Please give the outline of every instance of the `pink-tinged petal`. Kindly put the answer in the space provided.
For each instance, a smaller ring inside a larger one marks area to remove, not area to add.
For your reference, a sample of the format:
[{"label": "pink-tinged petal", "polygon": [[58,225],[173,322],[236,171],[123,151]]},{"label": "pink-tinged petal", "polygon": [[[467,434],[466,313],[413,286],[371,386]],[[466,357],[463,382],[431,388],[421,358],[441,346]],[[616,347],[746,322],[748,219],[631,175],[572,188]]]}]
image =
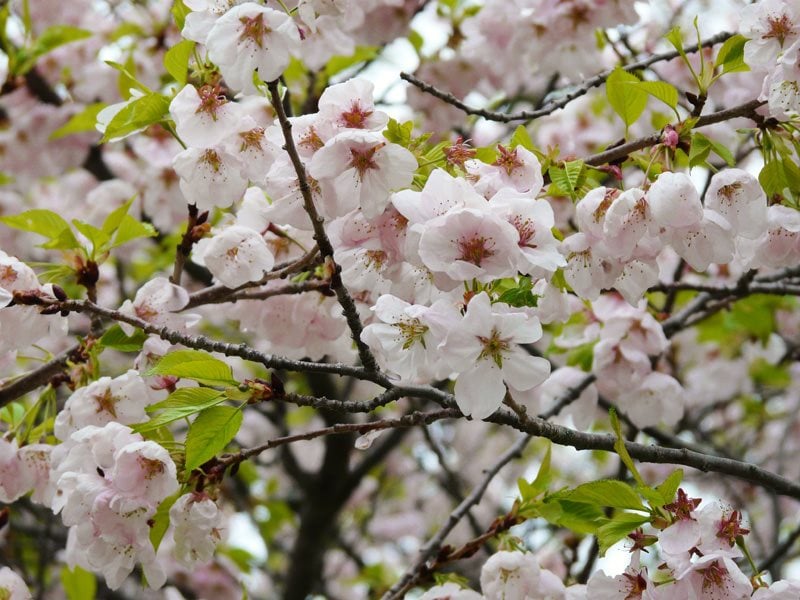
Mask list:
[{"label": "pink-tinged petal", "polygon": [[506,392],[500,368],[490,359],[483,359],[468,370],[459,374],[454,387],[455,398],[459,408],[466,416],[481,420],[493,414],[501,405]]},{"label": "pink-tinged petal", "polygon": [[530,389],[544,382],[550,374],[550,362],[544,358],[531,356],[521,350],[516,350],[505,355],[502,362],[502,375],[505,382],[516,389],[523,391]]},{"label": "pink-tinged petal", "polygon": [[665,172],[660,175],[650,188],[647,194],[647,199],[651,213],[656,224],[662,227],[687,227],[699,223],[703,217],[703,208],[697,190],[689,177],[682,173]]}]

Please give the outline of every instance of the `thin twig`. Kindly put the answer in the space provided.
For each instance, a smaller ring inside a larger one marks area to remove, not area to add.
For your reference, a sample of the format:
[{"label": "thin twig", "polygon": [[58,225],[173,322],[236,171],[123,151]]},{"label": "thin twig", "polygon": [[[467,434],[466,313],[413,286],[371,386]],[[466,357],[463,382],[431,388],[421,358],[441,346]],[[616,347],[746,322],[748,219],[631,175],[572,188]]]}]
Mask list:
[{"label": "thin twig", "polygon": [[[564,107],[577,98],[586,94],[590,89],[602,85],[614,70],[607,70],[582,82],[578,87],[565,94],[558,100],[549,102],[539,109],[531,111],[523,111],[516,113],[504,113],[469,106],[451,94],[443,91],[405,72],[400,72],[400,77],[421,90],[457,108],[468,115],[480,116],[488,120],[501,122],[522,121],[529,121],[549,114]],[[630,72],[644,69],[658,62],[670,60],[681,55],[676,51],[671,51],[653,55],[644,60],[621,67],[626,71]],[[700,43],[702,48],[713,46],[730,38],[734,34],[722,32]],[[684,52],[688,54],[698,52],[698,45],[685,47]]]},{"label": "thin twig", "polygon": [[368,432],[392,428],[411,427],[428,423],[447,418],[456,418],[462,415],[459,410],[451,409],[446,409],[432,412],[414,412],[399,418],[381,420],[362,423],[339,423],[332,426],[303,433],[276,438],[258,446],[242,450],[234,454],[225,455],[219,459],[218,464],[227,466],[238,463],[258,455],[267,450],[299,441],[304,441],[335,434],[356,433],[363,435]]},{"label": "thin twig", "polygon": [[313,201],[312,191],[306,175],[305,168],[299,155],[292,136],[292,126],[284,110],[277,79],[268,84],[272,104],[282,129],[285,144],[284,148],[289,155],[298,179],[299,189],[303,198],[305,209],[311,220],[314,231],[314,238],[323,257],[332,264],[331,287],[335,292],[357,348],[360,359],[365,369],[371,372],[378,372],[377,363],[369,348],[361,339],[361,334],[363,327],[354,301],[341,280],[340,268],[334,261],[334,249],[324,229],[323,219],[318,213]]},{"label": "thin twig", "polygon": [[417,561],[389,591],[383,596],[381,600],[392,600],[401,598],[403,594],[413,586],[426,566],[428,560],[438,552],[444,540],[472,507],[479,503],[490,483],[503,467],[514,458],[519,457],[532,436],[524,435],[517,440],[493,465],[486,473],[483,479],[471,492],[450,514],[445,524],[419,551],[420,555]]}]

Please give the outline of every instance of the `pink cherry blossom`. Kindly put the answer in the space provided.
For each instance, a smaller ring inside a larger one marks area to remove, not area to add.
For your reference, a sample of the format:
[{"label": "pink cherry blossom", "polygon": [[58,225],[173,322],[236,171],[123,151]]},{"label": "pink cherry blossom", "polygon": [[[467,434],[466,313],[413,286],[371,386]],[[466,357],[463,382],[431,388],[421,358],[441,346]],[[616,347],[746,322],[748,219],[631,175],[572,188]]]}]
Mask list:
[{"label": "pink cherry blossom", "polygon": [[425,226],[419,241],[419,255],[424,265],[434,272],[440,272],[455,280],[470,280],[474,278],[484,282],[515,275],[520,250],[518,246],[519,234],[513,225],[489,212],[468,208],[451,211],[428,222]]},{"label": "pink cherry blossom", "polygon": [[719,213],[730,224],[734,234],[750,239],[757,239],[767,231],[767,216],[768,212],[766,196],[757,179],[749,173],[741,169],[726,169],[717,173],[712,177],[706,194],[705,207]]},{"label": "pink cherry blossom", "polygon": [[282,12],[261,6],[253,2],[247,2],[232,8],[216,21],[211,28],[205,41],[208,49],[209,57],[219,68],[228,86],[235,90],[247,93],[255,93],[256,89],[253,83],[253,75],[256,70],[261,80],[267,82],[277,79],[288,65],[291,56],[297,53],[301,39],[296,25],[290,16]]},{"label": "pink cherry blossom", "polygon": [[263,278],[264,274],[272,269],[275,259],[262,235],[256,230],[240,225],[229,225],[209,239],[205,240],[203,246],[198,245],[196,252],[202,258],[202,262],[221,283],[230,288],[235,288],[250,282],[256,282]]},{"label": "pink cherry blossom", "polygon": [[219,86],[206,85],[198,89],[189,84],[182,88],[170,103],[170,114],[175,122],[176,130],[181,140],[189,146],[198,147],[207,147],[217,145],[233,131],[237,130],[244,115],[244,109],[238,104],[227,100]]},{"label": "pink cherry blossom", "polygon": [[33,597],[23,579],[15,572],[10,567],[0,567],[0,597],[10,600],[32,600]]},{"label": "pink cherry blossom", "polygon": [[363,131],[347,130],[337,135],[316,152],[309,165],[309,173],[314,179],[332,182],[338,202],[342,208],[339,215],[359,206],[367,218],[375,218],[388,206],[391,191],[406,187],[411,183],[417,162],[413,155],[403,147],[389,142],[378,134]]},{"label": "pink cherry blossom", "polygon": [[206,564],[210,561],[221,538],[220,532],[222,515],[216,503],[209,497],[201,493],[190,493],[181,496],[172,506],[169,512],[175,544],[172,554],[180,564],[188,568],[193,568],[198,565]]},{"label": "pink cherry blossom", "polygon": [[238,156],[222,146],[216,146],[205,148],[191,147],[176,155],[173,161],[173,166],[180,179],[180,188],[188,204],[194,204],[201,210],[209,210],[215,207],[227,207],[241,198],[247,187],[247,179],[241,174],[244,165]]},{"label": "pink cherry blossom", "polygon": [[530,355],[516,345],[536,342],[543,334],[539,320],[523,311],[513,310],[506,304],[498,303],[493,305],[484,291],[470,299],[464,318],[452,327],[445,340],[439,347],[442,357],[458,375],[455,387],[455,399],[463,413],[476,419],[485,419],[500,407],[506,392],[505,383],[518,390],[525,391],[544,381],[550,372],[550,365],[547,360]]}]

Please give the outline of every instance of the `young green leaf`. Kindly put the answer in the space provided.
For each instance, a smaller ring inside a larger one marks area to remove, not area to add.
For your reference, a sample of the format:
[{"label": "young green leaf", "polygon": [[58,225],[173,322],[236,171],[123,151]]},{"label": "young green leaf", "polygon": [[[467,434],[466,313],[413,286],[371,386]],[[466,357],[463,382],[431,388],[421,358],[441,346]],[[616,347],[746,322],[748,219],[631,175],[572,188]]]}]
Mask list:
[{"label": "young green leaf", "polygon": [[616,514],[607,522],[598,527],[596,534],[600,550],[600,555],[603,556],[608,549],[616,543],[624,538],[630,533],[650,521],[650,517],[632,513],[621,512]]},{"label": "young green leaf", "polygon": [[88,104],[82,111],[72,116],[64,125],[52,132],[49,138],[51,140],[56,140],[73,134],[91,131],[95,131],[96,127],[97,115],[101,110],[107,106],[104,102]]},{"label": "young green leaf", "polygon": [[726,40],[720,48],[714,64],[715,68],[722,67],[722,73],[745,71],[751,70],[744,60],[744,46],[748,40],[742,34],[736,34]]},{"label": "young green leaf", "polygon": [[74,569],[70,569],[66,566],[61,569],[60,576],[62,588],[68,600],[93,600],[96,595],[96,579],[94,574],[83,569],[76,565]]},{"label": "young green leaf", "polygon": [[169,515],[169,511],[173,505],[181,495],[181,490],[163,500],[159,505],[155,513],[152,518],[152,523],[149,536],[154,549],[157,551],[162,540],[170,524]]},{"label": "young green leaf", "polygon": [[132,336],[127,336],[119,326],[115,324],[105,332],[98,342],[102,348],[111,348],[123,352],[139,352],[148,336],[142,331],[137,329]]},{"label": "young green leaf", "polygon": [[631,84],[655,98],[661,101],[674,111],[677,109],[678,97],[678,92],[674,85],[661,81],[639,81],[641,82]]},{"label": "young green leaf", "polygon": [[184,39],[169,49],[164,56],[164,66],[168,73],[181,85],[185,85],[187,81],[189,62],[196,43],[194,41]]},{"label": "young green leaf", "polygon": [[242,421],[242,412],[234,407],[226,406],[215,406],[200,413],[191,425],[186,438],[185,447],[186,456],[185,465],[186,472],[191,472],[224,450],[237,433]]},{"label": "young green leaf", "polygon": [[227,399],[223,392],[209,388],[182,388],[172,393],[168,398],[161,402],[147,407],[148,412],[159,410],[164,410],[149,421],[140,424],[133,427],[134,431],[141,433],[154,431],[175,421],[185,418],[222,403]]},{"label": "young green leaf", "polygon": [[152,368],[148,371],[147,375],[169,375],[191,379],[207,385],[217,385],[222,386],[239,385],[233,377],[231,367],[221,360],[215,358],[206,352],[195,350],[180,350],[166,355]]},{"label": "young green leaf", "polygon": [[620,422],[615,410],[612,407],[609,412],[612,427],[617,439],[614,444],[614,449],[620,457],[622,461],[631,473],[637,483],[642,486],[647,486],[637,469],[625,446],[625,440],[622,434]]},{"label": "young green leaf", "polygon": [[634,75],[618,67],[609,76],[606,81],[606,96],[612,108],[621,117],[627,128],[639,118],[645,109],[647,102],[647,93],[635,85],[628,85],[632,83],[639,84],[640,80]]},{"label": "young green leaf", "polygon": [[580,485],[569,492],[566,497],[569,501],[596,504],[600,506],[607,507],[645,511],[647,510],[639,496],[630,485],[618,480],[601,480]]},{"label": "young green leaf", "polygon": [[[33,209],[16,215],[0,217],[0,222],[19,230],[32,232],[43,236],[52,241],[62,241],[58,248],[77,248],[79,244],[67,222],[59,215],[53,211],[45,209]],[[43,247],[52,247],[48,244]]]},{"label": "young green leaf", "polygon": [[151,93],[132,100],[115,115],[107,125],[101,142],[115,141],[142,130],[165,119],[168,115],[169,101],[165,96],[157,93]]}]

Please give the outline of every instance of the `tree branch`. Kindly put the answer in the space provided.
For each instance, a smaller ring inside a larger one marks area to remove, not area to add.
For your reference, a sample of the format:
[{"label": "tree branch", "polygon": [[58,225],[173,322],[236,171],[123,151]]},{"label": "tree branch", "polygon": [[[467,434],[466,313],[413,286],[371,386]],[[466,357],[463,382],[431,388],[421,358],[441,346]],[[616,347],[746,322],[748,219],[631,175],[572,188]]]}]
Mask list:
[{"label": "tree branch", "polygon": [[[608,70],[584,81],[571,91],[565,94],[558,100],[549,102],[539,109],[531,111],[522,111],[514,114],[493,111],[469,106],[451,94],[443,91],[423,81],[408,73],[401,72],[400,77],[421,90],[455,107],[468,115],[480,116],[487,120],[507,123],[513,121],[530,121],[540,117],[548,115],[557,110],[564,107],[577,98],[586,94],[590,89],[602,85],[614,70]],[[624,66],[623,70],[630,72],[646,68],[658,62],[670,60],[681,55],[676,50],[653,55],[644,60]],[[723,32],[704,41],[700,44],[701,48],[711,47],[730,38],[734,34]],[[693,45],[682,49],[687,54],[698,52],[698,45]]]},{"label": "tree branch", "polygon": [[359,356],[364,367],[367,371],[374,372],[378,371],[377,363],[369,348],[361,339],[361,333],[363,329],[354,301],[341,280],[341,269],[334,261],[334,251],[331,243],[324,229],[323,218],[319,215],[313,202],[312,192],[306,176],[305,168],[297,151],[291,132],[292,126],[287,116],[282,102],[277,80],[268,84],[272,104],[282,129],[285,143],[284,147],[290,158],[297,176],[300,190],[304,203],[304,207],[311,220],[314,231],[314,237],[322,255],[333,267],[333,272],[331,276],[331,287],[335,292],[357,348]]}]

